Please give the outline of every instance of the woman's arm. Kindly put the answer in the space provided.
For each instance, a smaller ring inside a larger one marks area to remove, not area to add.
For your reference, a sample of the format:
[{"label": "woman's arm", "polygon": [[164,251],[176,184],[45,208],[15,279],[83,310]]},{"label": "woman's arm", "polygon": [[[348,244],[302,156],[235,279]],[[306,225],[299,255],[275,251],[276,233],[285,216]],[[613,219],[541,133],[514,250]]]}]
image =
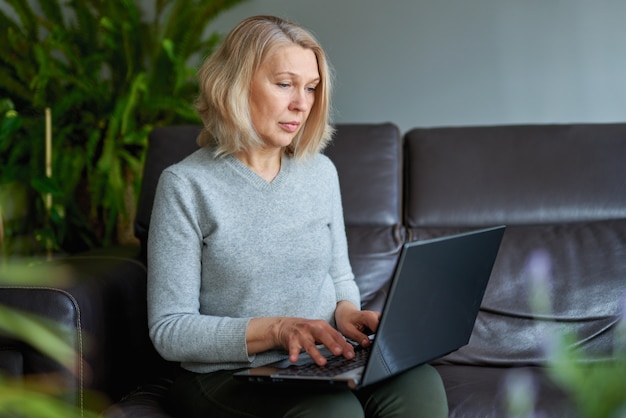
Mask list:
[{"label": "woman's arm", "polygon": [[148,313],[150,337],[161,356],[170,361],[210,363],[239,362],[246,363],[250,361],[245,348],[245,334],[249,319],[211,316],[200,313],[200,297],[202,264],[201,257],[203,233],[200,226],[208,223],[198,218],[204,211],[196,206],[198,198],[187,177],[178,175],[168,170],[161,176],[155,198],[150,227],[148,246]]}]

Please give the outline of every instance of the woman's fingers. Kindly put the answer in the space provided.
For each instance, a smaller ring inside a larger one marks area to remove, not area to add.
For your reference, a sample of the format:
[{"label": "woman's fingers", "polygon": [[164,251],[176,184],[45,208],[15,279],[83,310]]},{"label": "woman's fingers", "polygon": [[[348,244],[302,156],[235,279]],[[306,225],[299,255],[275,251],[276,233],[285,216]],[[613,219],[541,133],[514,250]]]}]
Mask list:
[{"label": "woman's fingers", "polygon": [[335,355],[343,355],[347,358],[354,358],[354,348],[344,338],[340,333],[323,320],[310,320],[297,318],[293,318],[284,322],[282,331],[284,346],[288,350],[290,362],[297,362],[300,353],[303,349],[310,356],[315,363],[322,366],[326,364],[326,359],[318,348],[318,344],[324,345],[329,351]]},{"label": "woman's fingers", "polygon": [[344,310],[341,315],[336,316],[339,329],[344,333],[344,335],[363,346],[368,346],[370,342],[368,334],[375,333],[378,327],[380,316],[379,312],[372,311]]}]

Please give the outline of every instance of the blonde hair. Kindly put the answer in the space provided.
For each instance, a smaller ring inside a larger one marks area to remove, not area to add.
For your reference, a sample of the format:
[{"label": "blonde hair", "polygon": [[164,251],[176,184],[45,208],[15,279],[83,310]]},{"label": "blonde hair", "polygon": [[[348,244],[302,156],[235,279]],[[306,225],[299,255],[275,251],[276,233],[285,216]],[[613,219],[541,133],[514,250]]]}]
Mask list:
[{"label": "blonde hair", "polygon": [[249,94],[252,77],[264,61],[279,47],[289,45],[297,45],[313,51],[317,59],[320,81],[315,90],[315,100],[307,120],[285,152],[297,158],[310,156],[322,150],[331,139],[333,132],[330,122],[331,69],[323,50],[312,34],[295,24],[275,16],[255,16],[243,20],[229,33],[215,53],[205,60],[198,73],[200,95],[196,99],[195,106],[204,126],[198,138],[199,146],[213,145],[217,155],[225,155],[248,149],[260,147],[263,143],[255,130],[251,120],[249,108]]}]

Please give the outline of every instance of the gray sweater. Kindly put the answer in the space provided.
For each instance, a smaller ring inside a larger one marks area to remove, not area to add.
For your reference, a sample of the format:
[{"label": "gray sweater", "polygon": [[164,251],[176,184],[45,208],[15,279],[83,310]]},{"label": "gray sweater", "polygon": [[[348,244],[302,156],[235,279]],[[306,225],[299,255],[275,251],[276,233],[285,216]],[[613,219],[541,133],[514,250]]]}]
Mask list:
[{"label": "gray sweater", "polygon": [[210,148],[202,148],[181,162],[166,169],[160,178],[155,198],[148,243],[148,315],[150,336],[157,350],[166,360],[179,361],[185,369],[201,373],[265,364],[286,357],[285,351],[277,350],[248,356],[245,337],[250,318],[265,316],[287,316],[326,320],[333,325],[336,302],[347,299],[360,307],[360,297],[349,262],[338,179],[335,167],[328,158],[320,154],[301,162],[283,156],[280,172],[270,184],[233,156],[214,158]]}]

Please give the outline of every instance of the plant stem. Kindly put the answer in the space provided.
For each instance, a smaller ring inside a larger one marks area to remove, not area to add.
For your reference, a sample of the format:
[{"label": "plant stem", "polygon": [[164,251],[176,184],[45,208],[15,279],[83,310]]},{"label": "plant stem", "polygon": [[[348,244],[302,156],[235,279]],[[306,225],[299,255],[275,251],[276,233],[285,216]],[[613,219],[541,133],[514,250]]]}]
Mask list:
[{"label": "plant stem", "polygon": [[[45,110],[45,170],[47,179],[52,177],[52,132],[51,111],[50,107],[46,107]],[[45,204],[48,223],[50,220],[52,204],[52,195],[49,191],[45,196]],[[51,244],[49,236],[46,240],[46,248],[48,261],[51,259]]]}]

